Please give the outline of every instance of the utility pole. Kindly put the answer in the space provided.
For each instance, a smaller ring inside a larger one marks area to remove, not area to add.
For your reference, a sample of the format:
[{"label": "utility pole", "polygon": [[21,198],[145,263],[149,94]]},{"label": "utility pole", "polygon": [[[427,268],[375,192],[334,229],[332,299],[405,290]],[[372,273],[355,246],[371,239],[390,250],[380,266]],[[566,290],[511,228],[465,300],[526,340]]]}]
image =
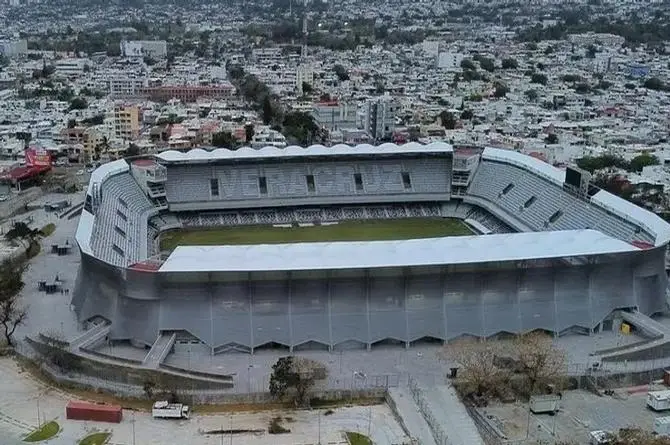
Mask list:
[{"label": "utility pole", "polygon": [[233,443],[233,416],[231,412],[230,419],[230,445],[234,444]]},{"label": "utility pole", "polygon": [[372,407],[370,404],[369,409],[369,410],[367,434],[368,439],[370,439],[371,431],[372,410]]},{"label": "utility pole", "polygon": [[318,421],[318,440],[317,445],[321,445],[321,420],[320,422],[321,415],[320,411],[317,411]]},{"label": "utility pole", "polygon": [[133,409],[132,414],[132,444],[135,445],[135,412]]},{"label": "utility pole", "polygon": [[41,426],[41,420],[39,402],[40,394],[38,393],[36,401],[37,403],[37,408],[38,426],[37,424],[38,430]]}]

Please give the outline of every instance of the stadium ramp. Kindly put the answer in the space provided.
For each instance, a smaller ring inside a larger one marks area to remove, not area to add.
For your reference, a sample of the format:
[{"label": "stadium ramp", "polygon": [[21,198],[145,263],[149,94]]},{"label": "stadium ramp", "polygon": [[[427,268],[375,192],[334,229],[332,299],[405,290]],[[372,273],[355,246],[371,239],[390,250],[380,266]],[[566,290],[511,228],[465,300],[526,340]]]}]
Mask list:
[{"label": "stadium ramp", "polygon": [[146,367],[155,369],[159,368],[161,364],[165,359],[174,346],[176,339],[176,333],[166,332],[161,332],[157,339],[152,346],[149,352],[144,359],[142,364]]}]

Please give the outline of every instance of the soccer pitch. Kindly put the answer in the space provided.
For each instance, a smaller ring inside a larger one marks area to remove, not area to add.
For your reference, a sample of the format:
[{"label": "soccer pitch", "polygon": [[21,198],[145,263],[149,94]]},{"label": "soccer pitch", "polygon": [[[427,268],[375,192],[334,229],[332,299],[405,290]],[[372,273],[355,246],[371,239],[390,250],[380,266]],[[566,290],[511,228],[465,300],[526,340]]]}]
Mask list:
[{"label": "soccer pitch", "polygon": [[160,247],[162,251],[172,251],[176,246],[199,245],[226,245],[265,244],[309,242],[349,241],[401,240],[408,239],[452,236],[473,235],[471,231],[459,219],[437,218],[409,218],[393,220],[346,221],[337,224],[300,227],[276,227],[269,225],[253,225],[220,227],[208,229],[192,229],[169,231],[160,237]]}]

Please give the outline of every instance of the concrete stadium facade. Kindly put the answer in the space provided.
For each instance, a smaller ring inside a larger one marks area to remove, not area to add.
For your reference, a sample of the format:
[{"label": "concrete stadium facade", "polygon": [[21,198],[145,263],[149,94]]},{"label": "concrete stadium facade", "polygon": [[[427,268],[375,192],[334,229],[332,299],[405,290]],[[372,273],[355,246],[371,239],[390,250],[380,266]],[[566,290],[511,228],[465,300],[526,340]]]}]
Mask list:
[{"label": "concrete stadium facade", "polygon": [[[634,239],[616,239],[615,233],[605,235],[589,227],[575,227],[572,232],[561,227],[533,230],[534,219],[524,220],[523,211],[514,216],[495,200],[501,193],[486,195],[480,185],[468,184],[464,195],[451,197],[451,181],[447,181],[448,190],[440,190],[441,199],[433,201],[441,216],[465,219],[483,216],[484,225],[509,227],[529,233],[494,234],[445,242],[445,250],[462,251],[477,250],[471,259],[460,261],[458,254],[440,256],[392,264],[377,261],[357,267],[353,262],[345,267],[318,267],[319,257],[314,258],[315,268],[296,267],[287,258],[285,267],[238,268],[235,258],[223,258],[213,267],[165,268],[169,260],[142,260],[122,265],[104,259],[91,240],[105,229],[96,219],[101,219],[104,198],[96,197],[114,175],[127,174],[128,164],[118,164],[93,176],[77,239],[81,252],[81,264],[72,302],[81,323],[101,316],[111,323],[110,339],[129,340],[139,345],[151,345],[162,331],[186,332],[211,348],[214,354],[228,350],[250,350],[270,344],[279,344],[291,349],[304,347],[333,349],[354,344],[366,347],[388,341],[406,344],[426,339],[443,341],[466,335],[484,337],[542,329],[560,334],[568,331],[591,332],[607,323],[609,315],[616,309],[635,308],[648,315],[664,310],[667,284],[664,262],[670,229],[649,212],[604,226],[600,231],[619,230],[624,238],[628,225],[635,226],[631,236],[653,240],[642,248],[636,247]],[[412,193],[386,193],[381,200],[386,203],[414,203]],[[500,160],[500,153],[490,151],[488,157],[500,164],[519,168],[519,158]],[[524,243],[546,244],[537,254],[524,258]],[[142,213],[147,219],[171,212],[169,200],[167,206]],[[255,208],[254,199],[242,199],[235,202],[238,209]],[[543,176],[534,162],[529,160],[523,173]],[[183,209],[195,210],[198,203],[181,202],[175,221]],[[555,249],[552,243],[569,244],[574,240],[574,251]],[[493,181],[478,176],[477,165],[472,171],[471,181]],[[170,156],[157,160],[166,167],[170,181]],[[590,250],[579,249],[585,239],[597,246]],[[426,203],[426,192],[416,192],[416,202]],[[422,159],[425,155],[413,146],[411,158]],[[203,208],[229,208],[229,203],[218,206],[209,201]],[[509,256],[493,255],[493,251],[511,251]],[[318,197],[309,197],[311,209],[318,203]],[[287,162],[269,156],[263,162]],[[194,165],[211,162],[201,156]],[[451,150],[445,150],[442,156],[451,160]],[[319,164],[319,157],[310,157],[309,163]],[[289,206],[290,197],[277,201]],[[460,205],[467,206],[467,215],[458,209]],[[403,244],[396,249],[402,259]],[[378,201],[369,196],[369,204]]]}]

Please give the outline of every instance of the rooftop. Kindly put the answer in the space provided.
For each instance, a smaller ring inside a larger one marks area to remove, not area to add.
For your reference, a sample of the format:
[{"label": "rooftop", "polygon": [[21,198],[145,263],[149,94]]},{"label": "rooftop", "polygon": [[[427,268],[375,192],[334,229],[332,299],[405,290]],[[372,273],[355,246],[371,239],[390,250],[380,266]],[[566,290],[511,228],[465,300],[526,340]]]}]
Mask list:
[{"label": "rooftop", "polygon": [[248,159],[335,156],[350,155],[397,155],[408,154],[432,154],[453,153],[452,145],[441,142],[435,142],[426,145],[411,143],[399,145],[387,143],[376,146],[365,144],[353,146],[341,144],[330,147],[326,147],[322,145],[312,145],[307,147],[291,146],[281,149],[270,146],[259,149],[244,147],[237,150],[219,149],[208,151],[196,149],[184,153],[172,150],[159,153],[156,158],[165,162],[204,162],[228,159]]},{"label": "rooftop", "polygon": [[434,238],[395,241],[301,243],[270,245],[215,246],[184,246],[176,248],[158,272],[195,272],[200,271],[225,272],[279,271],[349,269],[464,264],[572,257],[591,255],[602,255],[638,251],[636,247],[593,230],[576,230],[552,232],[535,232],[478,236]]}]

